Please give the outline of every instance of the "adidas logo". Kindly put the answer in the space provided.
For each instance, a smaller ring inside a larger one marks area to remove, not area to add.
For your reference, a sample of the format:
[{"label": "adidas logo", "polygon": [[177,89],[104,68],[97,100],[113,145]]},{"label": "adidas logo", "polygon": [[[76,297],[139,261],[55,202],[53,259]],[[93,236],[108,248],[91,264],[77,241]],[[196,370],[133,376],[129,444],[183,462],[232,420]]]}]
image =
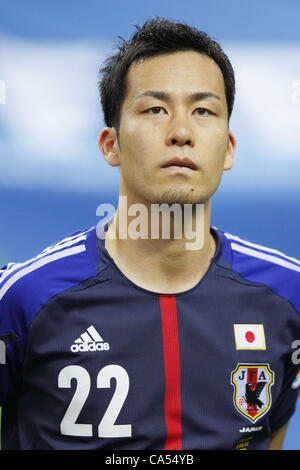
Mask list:
[{"label": "adidas logo", "polygon": [[73,345],[70,348],[72,352],[99,351],[109,350],[110,348],[109,343],[103,342],[102,338],[92,324],[80,337],[75,340]]}]

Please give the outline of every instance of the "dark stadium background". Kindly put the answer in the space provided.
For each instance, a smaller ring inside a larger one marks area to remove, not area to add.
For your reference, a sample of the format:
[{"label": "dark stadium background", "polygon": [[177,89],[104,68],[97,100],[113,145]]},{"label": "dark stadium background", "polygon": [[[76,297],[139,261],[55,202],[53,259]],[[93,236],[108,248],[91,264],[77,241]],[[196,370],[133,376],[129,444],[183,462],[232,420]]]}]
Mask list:
[{"label": "dark stadium background", "polygon": [[[112,203],[116,208],[118,187],[118,171],[106,166],[97,148],[97,136],[103,125],[97,92],[97,70],[106,51],[111,51],[118,35],[128,36],[133,30],[131,23],[141,24],[148,16],[160,15],[187,22],[204,30],[223,45],[237,68],[237,99],[231,122],[231,128],[237,140],[236,163],[231,171],[225,173],[220,187],[213,198],[212,209],[212,224],[224,230],[300,259],[299,235],[300,231],[300,152],[298,143],[300,132],[300,102],[291,98],[300,77],[300,31],[298,24],[300,13],[300,2],[291,0],[285,5],[280,1],[200,1],[172,1],[172,12],[166,0],[139,1],[124,2],[117,0],[107,3],[102,1],[72,2],[54,0],[50,3],[18,0],[0,5],[0,80],[5,82],[6,102],[0,106],[0,266],[10,261],[22,261],[33,256],[49,245],[74,232],[97,224],[96,209],[100,203]],[[300,449],[300,403],[291,421],[284,444],[284,449]],[[57,90],[62,90],[57,114],[51,103],[57,99]],[[79,78],[84,64],[88,67],[83,78]],[[54,120],[62,122],[59,135]],[[85,64],[86,50],[93,51]],[[60,80],[66,80],[67,85],[60,89]],[[83,120],[75,113],[82,109]],[[70,66],[68,49],[73,53]],[[86,83],[93,90],[87,94]],[[29,101],[26,90],[30,90],[31,97]],[[74,116],[74,128],[69,124]],[[62,60],[65,46],[66,61]],[[270,80],[264,77],[270,71]],[[57,66],[55,57],[61,58]]]}]

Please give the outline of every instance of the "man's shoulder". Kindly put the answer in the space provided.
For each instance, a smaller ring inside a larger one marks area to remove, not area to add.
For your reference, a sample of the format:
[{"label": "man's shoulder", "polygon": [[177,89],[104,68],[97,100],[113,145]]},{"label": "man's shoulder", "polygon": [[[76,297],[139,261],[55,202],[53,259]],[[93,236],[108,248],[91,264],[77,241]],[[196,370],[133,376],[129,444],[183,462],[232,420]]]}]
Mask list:
[{"label": "man's shoulder", "polygon": [[89,245],[95,244],[95,226],[87,229],[75,232],[50,246],[46,248],[35,256],[22,262],[10,262],[0,270],[0,301],[2,308],[9,306],[11,310],[18,310],[19,309],[32,311],[39,308],[51,298],[59,293],[75,286],[89,277],[96,275],[96,268],[90,255],[89,250]]},{"label": "man's shoulder", "polygon": [[232,270],[238,273],[243,279],[267,286],[275,293],[290,301],[300,316],[300,260],[288,254],[273,247],[262,245],[239,235],[230,233],[214,227],[220,235],[222,239],[222,254]]}]

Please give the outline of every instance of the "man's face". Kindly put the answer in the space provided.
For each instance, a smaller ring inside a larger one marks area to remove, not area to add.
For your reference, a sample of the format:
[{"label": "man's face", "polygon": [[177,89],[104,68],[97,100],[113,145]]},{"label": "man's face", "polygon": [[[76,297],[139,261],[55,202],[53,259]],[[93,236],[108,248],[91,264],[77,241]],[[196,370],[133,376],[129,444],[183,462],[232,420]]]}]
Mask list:
[{"label": "man's face", "polygon": [[[120,168],[120,194],[127,195],[134,202],[164,203],[171,204],[203,203],[217,190],[224,169],[231,169],[234,149],[234,138],[229,139],[227,106],[222,73],[216,63],[207,56],[193,51],[186,51],[152,57],[131,66],[127,79],[127,93],[122,107],[119,134],[120,146],[116,145]],[[187,163],[182,159],[189,159],[191,168],[181,165]],[[170,165],[171,159],[178,159],[177,164]]]}]

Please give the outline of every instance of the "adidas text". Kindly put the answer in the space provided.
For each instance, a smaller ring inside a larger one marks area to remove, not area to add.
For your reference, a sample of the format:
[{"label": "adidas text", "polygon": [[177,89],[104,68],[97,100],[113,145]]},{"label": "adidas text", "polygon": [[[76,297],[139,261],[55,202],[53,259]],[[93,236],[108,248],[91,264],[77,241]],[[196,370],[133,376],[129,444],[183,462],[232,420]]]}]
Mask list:
[{"label": "adidas text", "polygon": [[95,351],[100,351],[109,350],[110,348],[109,343],[97,342],[89,342],[91,343],[73,344],[70,348],[72,352],[76,352]]}]

